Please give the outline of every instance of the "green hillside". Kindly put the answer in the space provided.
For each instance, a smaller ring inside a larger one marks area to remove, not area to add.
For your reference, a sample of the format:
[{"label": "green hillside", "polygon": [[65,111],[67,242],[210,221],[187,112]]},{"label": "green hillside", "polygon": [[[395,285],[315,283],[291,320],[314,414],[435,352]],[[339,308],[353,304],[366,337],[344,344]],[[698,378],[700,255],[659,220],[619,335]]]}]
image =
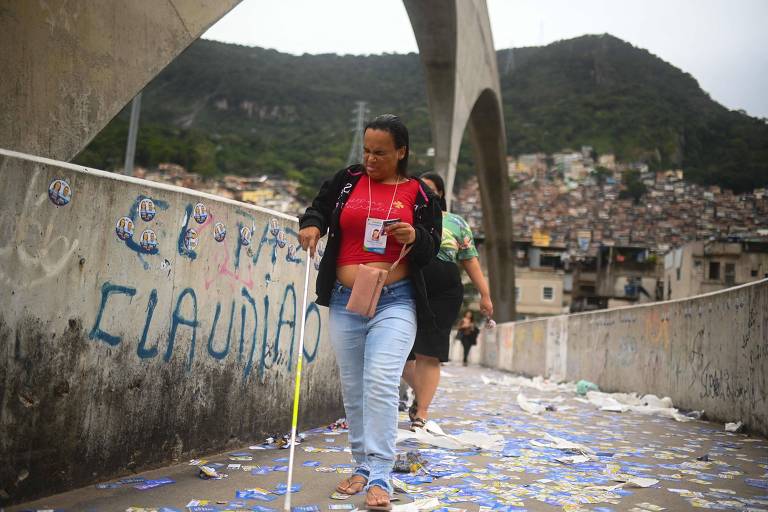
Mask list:
[{"label": "green hillside", "polygon": [[[371,113],[396,112],[405,120],[412,134],[412,169],[419,171],[432,166],[425,150],[431,145],[427,104],[420,62],[416,54],[364,56],[313,55],[293,56],[275,51],[201,40],[192,45],[147,86],[144,93],[136,164],[149,166],[168,161],[179,163],[200,174],[213,175],[222,173],[287,175],[313,187],[325,176],[344,165],[352,138],[352,109],[358,100],[368,101]],[[683,167],[690,179],[744,191],[768,183],[768,126],[764,121],[727,110],[709,98],[692,77],[647,52],[611,36],[586,36],[541,47],[503,50],[498,53],[510,154],[592,145],[599,153],[615,152],[621,160],[643,160],[655,167]],[[110,170],[122,167],[129,108],[124,109],[74,161]],[[461,151],[460,180],[473,172],[470,151]]]}]

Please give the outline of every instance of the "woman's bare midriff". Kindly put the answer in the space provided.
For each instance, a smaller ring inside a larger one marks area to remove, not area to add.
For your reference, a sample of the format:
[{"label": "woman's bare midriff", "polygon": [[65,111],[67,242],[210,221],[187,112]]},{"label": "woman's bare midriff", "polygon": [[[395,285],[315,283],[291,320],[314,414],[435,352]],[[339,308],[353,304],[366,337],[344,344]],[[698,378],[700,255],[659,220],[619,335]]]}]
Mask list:
[{"label": "woman's bare midriff", "polygon": [[[358,264],[346,265],[337,267],[336,272],[338,281],[345,287],[352,288],[358,271]],[[407,262],[402,261],[394,271],[390,272],[384,285],[388,285],[394,283],[408,277],[409,271]],[[365,265],[383,269],[388,269],[392,263],[384,262],[372,262]]]}]

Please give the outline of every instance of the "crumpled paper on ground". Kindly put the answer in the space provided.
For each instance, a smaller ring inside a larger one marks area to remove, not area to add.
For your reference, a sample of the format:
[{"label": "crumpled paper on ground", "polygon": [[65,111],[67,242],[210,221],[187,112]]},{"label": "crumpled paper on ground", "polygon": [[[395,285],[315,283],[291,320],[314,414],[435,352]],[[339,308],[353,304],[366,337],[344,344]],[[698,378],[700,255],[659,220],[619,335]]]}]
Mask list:
[{"label": "crumpled paper on ground", "polygon": [[522,393],[518,393],[517,398],[517,402],[521,409],[530,414],[540,414],[546,410],[546,406],[532,402]]},{"label": "crumpled paper on ground", "polygon": [[546,443],[538,441],[531,441],[530,444],[537,447],[560,449],[567,452],[590,456],[596,455],[594,451],[588,447],[580,444],[575,443],[559,437],[553,436],[545,432],[543,438],[550,442]]},{"label": "crumpled paper on ground", "polygon": [[513,376],[505,375],[501,378],[497,379],[490,378],[485,375],[481,375],[482,382],[487,385],[497,385],[515,387],[527,387],[542,391],[575,391],[576,388],[574,383],[559,383],[553,378],[547,380],[540,376],[529,378],[518,376]]},{"label": "crumpled paper on ground", "polygon": [[651,487],[659,483],[659,480],[651,478],[645,477],[639,477],[631,475],[626,475],[618,474],[613,477],[614,481],[622,482],[626,485],[642,488],[646,488]]},{"label": "crumpled paper on ground", "polygon": [[414,439],[419,442],[432,445],[440,448],[461,450],[469,448],[493,451],[502,451],[504,444],[504,436],[497,434],[489,434],[481,432],[476,432],[466,431],[456,435],[447,434],[442,430],[438,424],[430,420],[425,425],[424,429],[416,429],[416,432],[400,429],[398,430],[397,439],[397,443],[409,439]]},{"label": "crumpled paper on ground", "polygon": [[680,422],[686,422],[692,419],[680,413],[673,405],[672,401],[669,397],[659,398],[655,395],[650,394],[639,397],[634,393],[607,393],[595,391],[591,391],[587,393],[587,401],[604,411],[621,413],[629,411],[635,412],[643,414],[664,416]]}]

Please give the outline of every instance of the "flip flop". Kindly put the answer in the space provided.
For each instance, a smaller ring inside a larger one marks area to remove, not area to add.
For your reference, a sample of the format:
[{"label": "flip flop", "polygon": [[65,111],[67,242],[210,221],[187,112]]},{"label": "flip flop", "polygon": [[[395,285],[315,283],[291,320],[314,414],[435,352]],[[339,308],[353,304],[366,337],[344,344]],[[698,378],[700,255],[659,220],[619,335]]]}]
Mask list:
[{"label": "flip flop", "polygon": [[426,421],[425,419],[421,418],[415,417],[411,422],[410,430],[414,432],[419,428],[423,429],[425,427]]},{"label": "flip flop", "polygon": [[[365,487],[367,480],[363,475],[355,474],[345,479],[337,485],[336,490],[338,492],[349,495],[354,495],[360,493]],[[354,492],[349,492],[349,490],[352,486],[356,486],[359,485],[360,489]],[[346,486],[342,487],[345,482]]]}]

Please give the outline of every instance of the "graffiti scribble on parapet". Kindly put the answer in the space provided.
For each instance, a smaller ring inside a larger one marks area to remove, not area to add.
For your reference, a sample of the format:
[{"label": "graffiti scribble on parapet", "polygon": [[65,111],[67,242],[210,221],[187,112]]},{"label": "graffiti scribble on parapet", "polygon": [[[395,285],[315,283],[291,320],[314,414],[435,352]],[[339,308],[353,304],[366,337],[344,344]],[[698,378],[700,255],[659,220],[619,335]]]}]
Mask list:
[{"label": "graffiti scribble on parapet", "polygon": [[[141,229],[143,232],[155,230],[146,230],[146,223],[152,222],[156,217],[158,209],[163,211],[167,210],[169,206],[166,201],[158,199],[153,199],[144,195],[138,195],[131,206],[129,212],[123,217],[131,220],[136,227],[135,232],[139,231],[139,218],[145,225]],[[160,252],[157,246],[153,247],[145,242],[143,246],[141,239],[138,244],[131,236],[122,240],[127,248],[136,253],[145,270],[150,270],[150,263],[146,261],[145,256],[150,255],[156,255]]]},{"label": "graffiti scribble on parapet", "polygon": [[[205,230],[214,223],[214,217],[212,213],[209,213],[202,203],[197,203],[194,207],[191,203],[186,206],[184,216],[181,221],[181,227],[178,234],[177,243],[177,250],[179,255],[194,261],[197,257],[197,252],[188,243],[188,234],[191,230],[198,238],[198,244],[203,237]],[[190,227],[190,221],[194,219],[197,224]]]},{"label": "graffiti scribble on parapet", "polygon": [[669,312],[665,309],[662,310],[660,307],[652,308],[645,317],[644,330],[644,339],[648,340],[655,345],[660,345],[665,351],[669,351],[670,345],[669,318]]},{"label": "graffiti scribble on parapet", "polygon": [[[284,232],[285,242],[289,236],[295,238],[296,244],[283,243],[286,254],[285,261],[293,265],[301,265],[304,261],[299,255],[301,250],[298,244],[298,233],[290,227],[278,231],[278,235],[274,235],[271,222],[265,222],[263,228],[257,227],[253,218],[245,212],[238,210],[239,214],[246,217],[245,222],[241,221],[237,223],[237,231],[239,235],[245,229],[251,234],[261,229],[261,235],[257,246],[251,237],[244,241],[242,235],[235,238],[233,242],[234,250],[231,257],[226,243],[218,244],[211,249],[213,253],[215,272],[210,272],[204,278],[205,290],[210,289],[211,285],[221,277],[230,282],[230,288],[234,291],[234,285],[242,285],[252,291],[255,285],[254,271],[260,260],[264,247],[271,248],[271,271],[265,274],[264,281],[268,285],[273,282],[272,276],[278,260],[277,252],[280,247],[279,235]],[[181,249],[184,228],[182,228],[179,241],[179,246]],[[213,222],[211,217],[206,224]],[[244,249],[247,256],[241,255]]]},{"label": "graffiti scribble on parapet", "polygon": [[[49,201],[47,185],[39,183],[40,168],[32,173],[21,210],[22,214],[15,218],[15,236],[3,240],[5,246],[0,248],[0,283],[22,289],[33,288],[57,277],[64,269],[79,246],[78,238],[71,240],[59,232],[61,220],[56,213],[56,207]],[[35,218],[45,216],[43,208],[50,207],[50,212],[46,217],[50,220],[44,225]],[[21,268],[23,272],[10,272],[15,268]],[[15,255],[16,261],[12,261]]]},{"label": "graffiti scribble on parapet", "polygon": [[[233,298],[226,309],[219,300],[205,311],[201,311],[198,296],[193,288],[187,287],[179,292],[172,305],[167,336],[161,334],[153,344],[148,341],[149,331],[158,311],[168,311],[167,307],[158,308],[158,289],[151,289],[146,304],[135,304],[132,298],[144,296],[131,286],[109,282],[101,285],[99,305],[90,333],[90,339],[101,341],[112,347],[131,341],[113,332],[112,317],[123,318],[128,315],[137,315],[138,311],[131,311],[131,307],[145,312],[141,335],[136,336],[137,343],[136,356],[141,359],[156,359],[160,352],[160,342],[165,339],[165,350],[161,360],[167,364],[173,357],[178,338],[189,339],[189,348],[185,358],[185,367],[188,372],[193,370],[197,351],[198,330],[202,324],[210,325],[205,348],[200,350],[213,360],[223,362],[235,357],[232,340],[239,334],[236,362],[243,365],[243,382],[247,380],[252,371],[258,340],[258,330],[261,326],[261,352],[258,369],[258,378],[262,382],[266,371],[276,366],[286,366],[289,372],[293,365],[296,335],[297,299],[294,284],[287,284],[281,294],[277,324],[272,326],[267,320],[270,314],[270,298],[267,293],[262,297],[263,311],[259,311],[258,302],[244,286],[241,290],[241,303]],[[307,331],[308,335],[303,354],[308,363],[316,359],[321,333],[321,317],[318,306],[311,304],[307,309]],[[227,310],[229,321],[225,322],[221,312]],[[244,356],[249,342],[251,347],[244,362]],[[228,326],[219,330],[219,321]]]}]

